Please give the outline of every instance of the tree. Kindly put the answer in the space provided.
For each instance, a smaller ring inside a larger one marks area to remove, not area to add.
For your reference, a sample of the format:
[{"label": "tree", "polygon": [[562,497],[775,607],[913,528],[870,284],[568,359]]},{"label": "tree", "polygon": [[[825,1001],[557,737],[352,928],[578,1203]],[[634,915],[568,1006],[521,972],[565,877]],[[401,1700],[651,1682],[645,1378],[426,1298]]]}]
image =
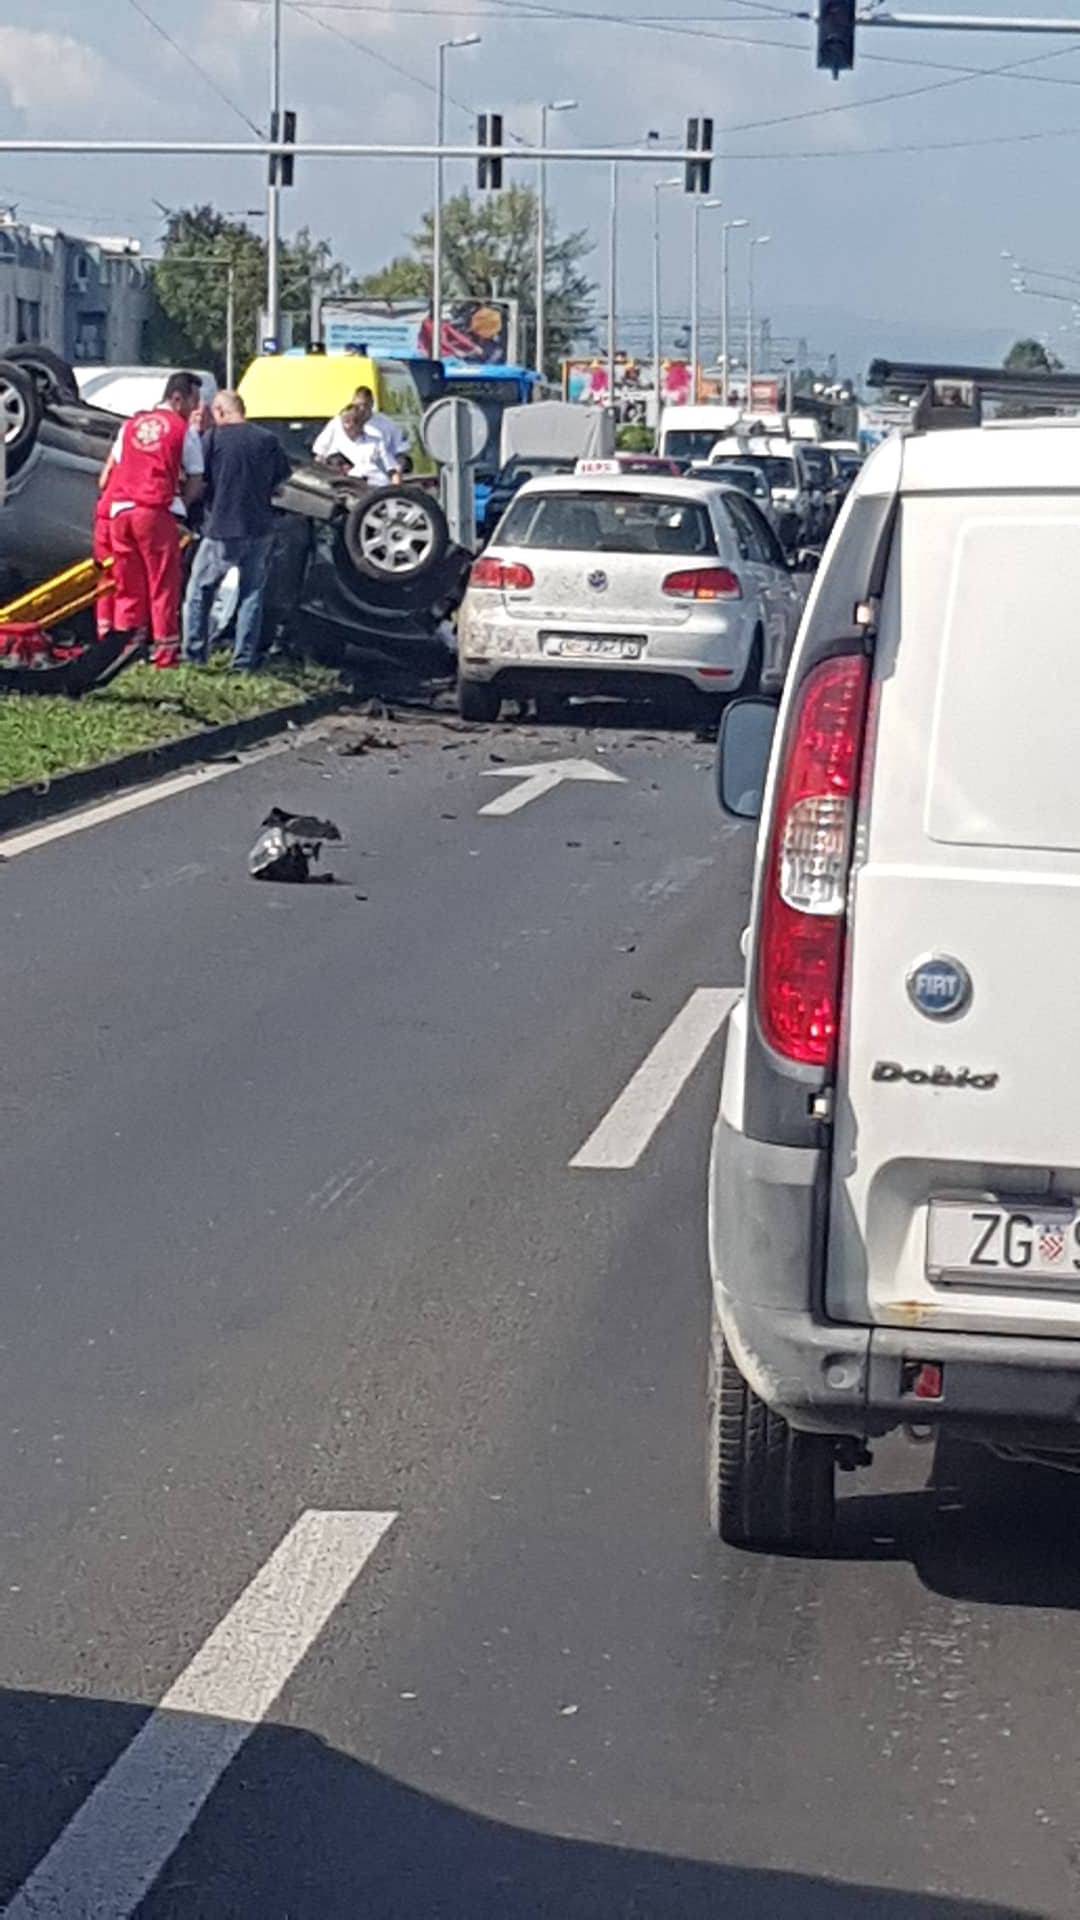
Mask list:
[{"label": "tree", "polygon": [[[444,298],[515,298],[523,314],[532,322],[535,311],[538,202],[533,188],[513,184],[496,195],[473,199],[466,189],[451,197],[443,207]],[[582,269],[593,244],[584,230],[560,236],[550,210],[546,224],[545,323],[547,369],[553,377],[584,325],[593,285]],[[392,300],[430,296],[433,253],[433,212],[427,212],[411,241],[412,253],[399,256],[360,282],[360,292]]]},{"label": "tree", "polygon": [[1005,357],[1003,364],[1006,371],[1027,372],[1055,372],[1063,370],[1063,362],[1038,339],[1029,337],[1016,340]]},{"label": "tree", "polygon": [[[208,205],[168,213],[160,261],[153,270],[154,304],[147,330],[147,355],[153,362],[207,365],[221,378],[224,368],[228,266],[231,262],[235,278],[237,355],[241,367],[256,349],[259,314],[264,304],[266,284],[266,245],[264,239],[243,223],[229,218]],[[302,314],[304,335],[315,286],[326,297],[356,290],[348,270],[335,259],[329,242],[314,237],[306,227],[281,247],[280,272],[283,309]]]},{"label": "tree", "polygon": [[[1037,338],[1028,337],[1016,340],[1006,355],[1003,364],[1005,371],[1024,373],[1051,373],[1061,371],[1064,363]],[[1056,411],[1051,403],[1017,401],[1004,401],[997,410],[1000,418],[1020,418],[1052,415]]]}]

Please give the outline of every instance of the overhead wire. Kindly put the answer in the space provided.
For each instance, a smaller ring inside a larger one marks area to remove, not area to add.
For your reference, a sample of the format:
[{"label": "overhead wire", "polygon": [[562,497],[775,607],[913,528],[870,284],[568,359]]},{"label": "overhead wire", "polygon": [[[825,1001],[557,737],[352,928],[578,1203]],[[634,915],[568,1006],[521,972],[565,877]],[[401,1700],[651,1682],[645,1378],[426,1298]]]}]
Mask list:
[{"label": "overhead wire", "polygon": [[229,94],[225,92],[210,72],[146,9],[141,0],[128,0],[131,7],[200,77],[222,102],[259,138],[263,137],[264,131]]}]

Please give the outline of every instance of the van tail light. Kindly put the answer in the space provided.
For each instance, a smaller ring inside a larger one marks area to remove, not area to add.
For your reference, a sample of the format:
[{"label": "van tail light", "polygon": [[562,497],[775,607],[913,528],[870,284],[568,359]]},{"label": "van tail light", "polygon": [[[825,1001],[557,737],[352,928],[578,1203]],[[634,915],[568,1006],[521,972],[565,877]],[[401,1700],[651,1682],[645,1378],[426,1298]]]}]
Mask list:
[{"label": "van tail light", "polygon": [[831,1069],[836,1059],[847,890],[870,673],[868,658],[854,655],[829,660],[811,671],[799,691],[781,769],[765,875],[757,986],[759,1021],[766,1042],[785,1059]]},{"label": "van tail light", "polygon": [[535,582],[531,569],[522,562],[506,561],[489,553],[478,558],[470,571],[469,586],[507,591],[520,591],[532,588]]},{"label": "van tail light", "polygon": [[709,601],[738,599],[742,597],[741,584],[737,575],[728,568],[702,568],[680,570],[668,574],[662,582],[662,592],[672,597]]}]

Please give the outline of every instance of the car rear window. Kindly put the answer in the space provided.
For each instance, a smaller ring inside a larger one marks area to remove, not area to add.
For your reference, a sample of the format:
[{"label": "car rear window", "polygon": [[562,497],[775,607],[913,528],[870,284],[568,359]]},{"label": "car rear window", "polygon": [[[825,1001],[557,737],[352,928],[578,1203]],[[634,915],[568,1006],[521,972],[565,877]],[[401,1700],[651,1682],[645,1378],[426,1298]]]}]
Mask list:
[{"label": "car rear window", "polygon": [[[1080,500],[1027,495],[1010,498],[917,500],[904,502],[905,569],[939,570],[937,596],[940,625],[925,824],[932,840],[960,845],[1072,850],[1080,848],[1080,787],[1077,783],[1075,717],[1080,710],[1080,649],[1076,644],[1075,611],[1080,602]],[[902,623],[911,617],[912,596],[907,594]],[[908,643],[907,625],[902,626],[901,649]]]},{"label": "car rear window", "polygon": [[555,550],[696,555],[716,552],[715,536],[708,513],[700,503],[657,497],[639,497],[629,493],[590,492],[539,493],[519,498],[512,504],[499,528],[497,538],[500,545]]}]

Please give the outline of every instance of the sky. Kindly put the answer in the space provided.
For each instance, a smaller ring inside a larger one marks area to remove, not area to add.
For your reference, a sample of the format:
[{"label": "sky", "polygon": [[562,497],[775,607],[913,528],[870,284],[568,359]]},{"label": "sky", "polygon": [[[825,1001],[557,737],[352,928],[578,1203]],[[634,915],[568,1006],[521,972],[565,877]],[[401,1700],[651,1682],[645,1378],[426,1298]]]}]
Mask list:
[{"label": "sky", "polygon": [[[448,52],[447,137],[471,141],[476,109],[502,109],[508,131],[534,140],[538,101],[575,98],[578,109],[552,118],[549,137],[582,146],[642,142],[650,129],[681,145],[687,114],[712,113],[719,156],[711,185],[724,210],[702,212],[702,298],[709,326],[718,305],[719,221],[739,217],[770,241],[757,252],[758,307],[781,334],[805,337],[819,357],[835,351],[842,370],[858,377],[873,353],[996,359],[1019,333],[1043,336],[1070,366],[1080,364],[1080,341],[1066,304],[1013,293],[1003,248],[1032,265],[1080,275],[1076,176],[1080,166],[1080,38],[858,29],[856,71],[835,81],[814,67],[813,26],[779,0],[655,0],[286,0],[283,97],[298,111],[301,138],[385,141],[433,138],[436,45],[457,34],[480,33],[481,45]],[[0,0],[0,137],[244,138],[268,111],[270,6],[263,0]],[[166,207],[208,200],[232,211],[259,207],[265,193],[260,162],[206,158],[0,156],[0,202],[15,202],[23,216],[81,232],[131,233],[152,249]],[[432,196],[429,162],[298,161],[296,187],[282,197],[286,228],[308,223],[359,273],[398,253]],[[621,170],[619,310],[644,317],[650,305],[652,182],[673,172],[663,165]],[[597,242],[589,267],[605,299],[608,177],[602,164],[551,165],[549,199],[562,227],[587,227]],[[675,189],[662,195],[665,314],[687,312],[690,200]],[[732,300],[745,302],[746,233],[731,234]],[[447,190],[472,182],[472,163],[447,163]]]}]

